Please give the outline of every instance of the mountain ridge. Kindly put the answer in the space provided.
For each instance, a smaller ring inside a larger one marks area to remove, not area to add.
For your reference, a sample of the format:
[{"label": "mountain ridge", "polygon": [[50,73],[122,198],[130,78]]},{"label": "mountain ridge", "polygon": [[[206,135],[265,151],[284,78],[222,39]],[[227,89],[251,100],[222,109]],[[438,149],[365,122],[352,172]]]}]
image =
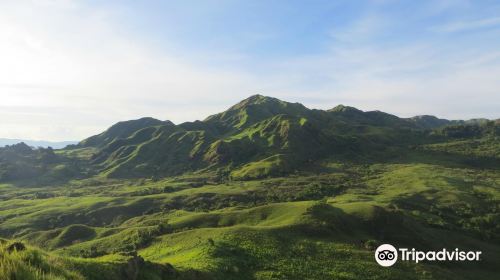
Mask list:
[{"label": "mountain ridge", "polygon": [[78,143],[78,141],[52,141],[40,140],[18,139],[4,138],[0,138],[0,147],[3,147],[8,145],[12,145],[20,143],[24,143],[28,145],[28,146],[37,147],[42,147],[44,148],[51,147],[55,149],[60,149],[65,147],[69,145],[73,145]]},{"label": "mountain ridge", "polygon": [[[310,109],[299,103],[292,103],[257,94],[249,97],[230,107],[225,111],[212,115],[201,121],[187,122],[176,125],[171,122],[145,118],[117,123],[101,134],[83,140],[77,147],[92,147],[100,149],[94,157],[94,163],[101,167],[100,172],[110,177],[137,176],[169,176],[209,168],[225,168],[229,165],[234,171],[231,176],[238,177],[237,174],[253,174],[257,177],[289,172],[297,168],[301,168],[310,161],[332,156],[340,158],[366,156],[373,156],[363,150],[386,148],[388,144],[402,146],[428,141],[431,137],[428,132],[449,125],[464,125],[469,122],[440,119],[434,116],[418,116],[410,118],[400,118],[394,115],[379,111],[363,111],[349,106],[339,105],[329,110]],[[473,121],[480,124],[488,121]]]},{"label": "mountain ridge", "polygon": [[[0,262],[0,278],[38,279],[40,274],[49,279],[246,279],[250,280],[289,279],[431,279],[497,279],[500,250],[499,204],[500,168],[500,121],[444,121],[434,117],[401,118],[379,111],[364,112],[348,106],[338,106],[330,110],[311,110],[302,105],[256,95],[206,120],[179,124],[148,118],[120,122],[78,144],[61,149],[33,148],[23,143],[0,148]],[[380,267],[372,257],[378,245],[388,243],[421,250],[440,248],[466,248],[483,252],[481,261],[457,264],[439,263],[397,264],[389,270]]]},{"label": "mountain ridge", "polygon": [[[212,115],[201,121],[185,122],[177,125],[170,121],[164,121],[149,117],[118,122],[99,134],[89,137],[54,154],[55,163],[40,161],[40,154],[51,154],[50,150],[31,153],[27,159],[6,158],[2,161],[9,167],[3,171],[17,168],[32,170],[29,177],[42,177],[49,181],[53,178],[62,178],[64,174],[82,177],[98,175],[113,178],[156,178],[180,175],[191,172],[215,172],[227,179],[252,179],[283,175],[303,170],[317,169],[323,159],[334,159],[343,161],[390,160],[407,153],[414,147],[457,139],[469,139],[497,135],[499,122],[477,119],[467,121],[440,119],[434,116],[425,115],[408,118],[402,118],[380,111],[363,111],[353,107],[340,105],[328,110],[310,109],[299,103],[292,103],[261,95],[253,95],[230,107],[225,111]],[[3,174],[2,178],[18,178],[18,175]],[[495,140],[483,142],[495,146]],[[10,153],[7,149],[4,154]]]}]

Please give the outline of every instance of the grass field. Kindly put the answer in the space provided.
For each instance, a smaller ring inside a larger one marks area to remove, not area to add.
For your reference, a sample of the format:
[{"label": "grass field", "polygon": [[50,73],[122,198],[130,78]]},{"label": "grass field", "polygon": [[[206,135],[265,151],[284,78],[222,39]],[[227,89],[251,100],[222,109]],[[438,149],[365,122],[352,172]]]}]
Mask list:
[{"label": "grass field", "polygon": [[[25,250],[6,253],[6,246],[15,241],[3,241],[2,276],[17,273],[26,279],[122,279],[123,275],[151,275],[143,279],[159,279],[165,275],[173,279],[450,279],[495,279],[499,272],[496,262],[500,257],[498,211],[500,175],[496,169],[478,169],[442,164],[418,163],[403,163],[345,164],[325,161],[324,165],[330,172],[314,175],[302,174],[250,181],[231,181],[221,184],[211,183],[209,178],[194,174],[157,181],[145,180],[112,180],[108,179],[78,180],[48,188],[21,187],[4,184],[0,190],[3,199],[0,203],[1,235],[29,246]],[[384,242],[421,249],[459,248],[483,251],[484,260],[479,263],[461,264],[401,263],[390,269],[382,269],[373,260],[373,245]]]},{"label": "grass field", "polygon": [[[205,120],[179,124],[147,118],[116,123],[105,131],[64,149],[34,148],[20,144],[0,148],[0,237],[4,238],[0,250],[0,279],[361,279],[498,279],[500,254],[500,121],[450,121],[428,116],[405,119],[378,111],[364,112],[348,106],[338,106],[330,110],[311,110],[302,105],[256,94]],[[483,251],[479,262],[398,262],[391,268],[379,267],[374,258],[374,250],[383,243],[422,251],[448,249]]]}]

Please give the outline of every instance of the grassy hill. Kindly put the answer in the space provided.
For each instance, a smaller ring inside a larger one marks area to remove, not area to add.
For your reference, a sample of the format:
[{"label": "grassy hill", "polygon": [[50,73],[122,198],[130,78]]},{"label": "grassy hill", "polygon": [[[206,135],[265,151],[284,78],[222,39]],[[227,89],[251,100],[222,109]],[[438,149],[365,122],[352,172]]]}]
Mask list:
[{"label": "grassy hill", "polygon": [[[342,105],[326,111],[309,109],[299,104],[256,95],[204,120],[179,124],[147,118],[119,123],[104,132],[62,150],[34,149],[22,144],[0,148],[0,237],[0,279],[497,279],[500,272],[496,261],[500,258],[500,134],[499,120],[450,121],[427,116],[406,119],[378,111],[366,112]],[[383,243],[422,250],[455,249],[482,250],[481,262],[410,263],[401,261],[391,268],[380,267],[373,258],[374,248]]]},{"label": "grassy hill", "polygon": [[[307,168],[313,162],[327,158],[347,159],[360,158],[364,161],[368,158],[379,158],[381,153],[393,153],[397,150],[403,150],[412,145],[431,144],[439,143],[437,134],[452,133],[442,129],[436,134],[432,129],[455,126],[464,129],[490,125],[487,120],[465,121],[449,121],[430,116],[422,116],[406,119],[378,111],[364,112],[351,107],[341,105],[326,111],[309,109],[298,103],[290,103],[269,97],[254,95],[231,107],[226,111],[209,117],[203,121],[189,122],[176,125],[170,122],[146,118],[118,123],[102,133],[84,140],[76,146],[71,146],[63,151],[68,154],[92,150],[91,164],[93,172],[111,178],[158,178],[178,175],[188,172],[218,171],[227,175],[233,175],[237,179],[249,179],[288,174],[293,171]],[[447,134],[440,141],[455,137]]]}]

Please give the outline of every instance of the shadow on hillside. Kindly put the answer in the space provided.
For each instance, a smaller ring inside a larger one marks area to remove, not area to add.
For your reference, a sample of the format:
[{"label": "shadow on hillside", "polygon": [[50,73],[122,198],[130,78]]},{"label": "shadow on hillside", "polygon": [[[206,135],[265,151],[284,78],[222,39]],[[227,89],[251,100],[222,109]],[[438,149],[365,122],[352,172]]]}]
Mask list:
[{"label": "shadow on hillside", "polygon": [[11,181],[0,182],[6,184],[21,188],[40,188],[53,187],[62,186],[67,184],[71,181],[77,179],[85,179],[83,178],[75,177],[75,178],[53,179],[49,180],[41,179],[34,178],[36,179],[27,179]]},{"label": "shadow on hillside", "polygon": [[351,158],[345,158],[345,161],[350,163],[357,164],[409,164],[421,163],[422,164],[438,165],[450,168],[466,168],[479,169],[500,170],[500,159],[494,157],[480,156],[469,156],[455,153],[451,153],[434,151],[428,151],[413,149],[402,148],[400,149],[388,150],[383,150],[375,152],[367,156],[360,157],[354,156]]},{"label": "shadow on hillside", "polygon": [[[294,226],[297,233],[294,237],[286,239],[290,236],[290,229],[278,229],[278,235],[282,239],[283,247],[291,243],[293,239],[299,240],[304,237],[321,239],[343,243],[349,243],[366,249],[366,240],[375,240],[378,244],[389,243],[397,247],[416,248],[420,250],[440,250],[444,248],[464,248],[472,250],[479,250],[483,252],[484,260],[479,263],[467,263],[465,266],[491,270],[498,270],[495,260],[500,256],[500,247],[491,240],[483,240],[478,236],[452,226],[446,227],[434,225],[410,215],[408,211],[418,210],[429,214],[427,207],[422,207],[422,203],[430,206],[429,201],[417,193],[416,195],[399,199],[395,202],[407,211],[393,210],[377,206],[371,206],[362,208],[350,214],[341,209],[328,204],[319,204],[311,208],[308,214],[311,218],[309,222],[302,225]],[[448,267],[463,268],[463,263],[439,264]]]}]

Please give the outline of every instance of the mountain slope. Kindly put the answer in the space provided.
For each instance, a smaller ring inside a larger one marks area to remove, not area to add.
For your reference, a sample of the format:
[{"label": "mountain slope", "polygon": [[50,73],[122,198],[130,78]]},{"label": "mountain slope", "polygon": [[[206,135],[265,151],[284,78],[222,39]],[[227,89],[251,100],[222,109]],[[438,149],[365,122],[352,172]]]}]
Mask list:
[{"label": "mountain slope", "polygon": [[260,95],[254,95],[240,102],[221,113],[210,116],[202,121],[188,122],[177,125],[170,122],[147,118],[118,123],[102,133],[82,141],[76,148],[93,148],[97,150],[92,158],[92,163],[97,171],[106,176],[115,178],[160,177],[204,170],[215,170],[232,169],[231,174],[237,178],[255,178],[282,174],[306,168],[313,162],[330,157],[355,159],[380,158],[380,154],[385,150],[403,150],[412,145],[418,145],[434,141],[429,130],[443,126],[466,122],[442,120],[432,116],[422,116],[406,119],[378,111],[364,112],[355,108],[341,105],[326,111],[309,109],[298,103],[291,103]]},{"label": "mountain slope", "polygon": [[[191,279],[195,280],[346,279],[462,279],[497,279],[499,274],[500,241],[500,121],[468,121],[412,120],[377,111],[365,112],[348,106],[339,106],[327,111],[309,109],[301,105],[262,96],[253,96],[226,110],[205,120],[179,124],[147,118],[119,123],[106,131],[65,149],[35,149],[23,144],[0,148],[0,236],[42,248],[46,251],[29,246],[9,251],[9,247],[17,242],[0,240],[0,278],[53,279]],[[375,247],[385,243],[420,250],[463,249],[483,252],[481,262],[398,262],[389,269],[380,267],[373,258]]]},{"label": "mountain slope", "polygon": [[155,126],[165,124],[161,121],[153,118],[146,117],[140,119],[120,122],[112,126],[101,134],[90,137],[80,142],[77,146],[84,147],[92,146],[99,147],[103,147],[108,144],[114,141],[114,140],[127,138],[137,131],[143,128],[151,126]]},{"label": "mountain slope", "polygon": [[69,159],[54,152],[53,148],[40,148],[34,149],[22,142],[17,144],[0,148],[0,182],[5,181],[26,181],[33,180],[38,184],[52,183],[58,181],[64,181],[70,178],[80,177],[83,165],[79,167],[75,159]]},{"label": "mountain slope", "polygon": [[258,95],[254,95],[233,106],[224,112],[210,116],[203,121],[220,128],[222,133],[231,131],[244,129],[256,123],[273,117],[280,114],[301,117],[309,114],[311,111],[301,104],[285,102],[275,98]]}]

